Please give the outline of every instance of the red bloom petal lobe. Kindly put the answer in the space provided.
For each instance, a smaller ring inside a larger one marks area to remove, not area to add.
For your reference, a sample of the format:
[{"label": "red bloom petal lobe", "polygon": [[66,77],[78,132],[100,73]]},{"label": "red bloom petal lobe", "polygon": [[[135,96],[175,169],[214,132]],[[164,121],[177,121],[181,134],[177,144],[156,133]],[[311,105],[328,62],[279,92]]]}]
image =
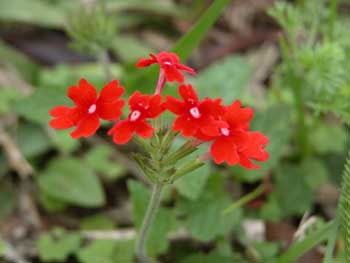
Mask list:
[{"label": "red bloom petal lobe", "polygon": [[144,121],[140,121],[139,123],[138,121],[136,128],[136,132],[140,137],[147,138],[151,138],[153,134],[155,129],[149,124],[148,123]]},{"label": "red bloom petal lobe", "polygon": [[98,115],[96,114],[88,114],[78,122],[77,127],[74,131],[71,132],[71,136],[76,139],[82,137],[87,137],[92,136],[96,132],[100,125],[100,121]]},{"label": "red bloom petal lobe", "polygon": [[224,162],[225,160],[229,165],[233,165],[239,162],[239,157],[237,153],[236,145],[232,143],[229,139],[223,138],[217,138],[219,139],[215,140],[211,146],[210,152],[216,164],[220,164]]},{"label": "red bloom petal lobe", "polygon": [[134,133],[134,128],[132,124],[129,121],[125,120],[116,124],[108,133],[109,135],[113,135],[113,139],[114,143],[119,144],[124,144],[128,142],[132,137],[133,131]]},{"label": "red bloom petal lobe", "polygon": [[185,104],[182,100],[181,102],[180,100],[170,96],[167,96],[164,105],[165,108],[173,113],[178,115],[181,114],[185,113]]},{"label": "red bloom petal lobe", "polygon": [[71,86],[68,90],[68,97],[71,98],[74,103],[79,106],[86,108],[90,107],[90,106],[96,102],[97,96],[97,92],[95,88],[89,83],[84,79],[80,79],[78,87],[74,86]]},{"label": "red bloom petal lobe", "polygon": [[193,85],[180,85],[179,88],[179,93],[184,100],[185,101],[189,103],[193,104],[198,102],[198,96],[196,92],[192,86]]}]

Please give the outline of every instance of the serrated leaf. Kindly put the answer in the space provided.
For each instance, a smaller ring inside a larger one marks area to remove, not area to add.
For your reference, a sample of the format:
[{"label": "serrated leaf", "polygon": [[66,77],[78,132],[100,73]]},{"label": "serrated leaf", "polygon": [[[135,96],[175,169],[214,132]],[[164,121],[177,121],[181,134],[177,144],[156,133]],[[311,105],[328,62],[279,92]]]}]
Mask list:
[{"label": "serrated leaf", "polygon": [[256,112],[253,119],[251,126],[251,131],[258,131],[262,132],[269,138],[269,142],[266,149],[269,154],[269,159],[262,163],[257,163],[261,168],[258,170],[247,170],[239,166],[235,166],[231,168],[233,174],[243,181],[253,182],[261,179],[263,176],[277,165],[284,152],[288,142],[291,130],[290,113],[290,109],[285,105],[278,105],[270,108],[265,111],[261,112]]},{"label": "serrated leaf", "polygon": [[40,190],[46,194],[66,203],[88,207],[97,207],[103,205],[105,201],[105,198],[101,184],[99,180],[93,172],[89,169],[87,165],[82,165],[80,160],[72,158],[62,158],[54,160],[50,163],[48,168],[38,177],[38,182]]},{"label": "serrated leaf", "polygon": [[81,237],[77,234],[70,234],[66,233],[63,229],[54,229],[52,233],[44,234],[40,236],[37,242],[38,253],[40,258],[44,261],[65,261],[69,255],[74,253],[79,249],[81,242]]},{"label": "serrated leaf", "polygon": [[252,67],[242,58],[238,56],[232,56],[221,61],[217,62],[210,66],[198,75],[196,86],[199,94],[203,97],[219,98],[223,98],[223,103],[227,104],[231,104],[235,100],[240,98],[244,88],[246,87],[251,77],[252,73]]},{"label": "serrated leaf", "polygon": [[[147,249],[149,254],[154,256],[167,250],[169,243],[166,237],[166,234],[177,227],[177,223],[174,215],[171,210],[166,208],[160,207],[156,215],[153,223],[151,227],[149,237],[147,243]],[[133,206],[133,216],[135,225],[139,229],[141,225],[144,216],[150,199],[150,191],[144,186],[138,182],[130,180],[128,183],[128,188],[130,192]]]}]

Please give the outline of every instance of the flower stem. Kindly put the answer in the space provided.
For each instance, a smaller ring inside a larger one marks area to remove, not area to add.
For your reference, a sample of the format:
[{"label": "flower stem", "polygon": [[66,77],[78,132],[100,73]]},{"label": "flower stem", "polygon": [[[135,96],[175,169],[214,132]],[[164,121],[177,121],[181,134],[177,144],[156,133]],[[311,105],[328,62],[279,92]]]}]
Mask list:
[{"label": "flower stem", "polygon": [[156,183],[153,188],[151,197],[148,206],[146,213],[143,220],[138,239],[136,243],[135,251],[137,258],[138,259],[140,263],[148,263],[152,261],[149,258],[146,253],[146,247],[145,247],[149,232],[151,226],[154,218],[159,206],[161,200],[161,196],[163,187],[163,184],[159,183]]},{"label": "flower stem", "polygon": [[107,51],[106,50],[102,50],[99,55],[98,58],[99,61],[102,67],[105,77],[105,78],[107,82],[111,81],[113,77],[111,71],[110,62],[110,58]]},{"label": "flower stem", "polygon": [[155,94],[160,94],[163,89],[163,88],[165,84],[165,73],[164,69],[161,68],[159,74],[159,76],[155,92]]}]

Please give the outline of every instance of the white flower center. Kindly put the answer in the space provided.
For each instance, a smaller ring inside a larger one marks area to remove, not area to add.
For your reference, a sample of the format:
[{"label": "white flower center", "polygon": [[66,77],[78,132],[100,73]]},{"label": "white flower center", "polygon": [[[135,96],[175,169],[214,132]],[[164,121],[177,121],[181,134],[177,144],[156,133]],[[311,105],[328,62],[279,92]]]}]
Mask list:
[{"label": "white flower center", "polygon": [[165,61],[164,64],[168,65],[172,65],[172,63],[168,61]]},{"label": "white flower center", "polygon": [[130,116],[130,121],[135,121],[140,117],[141,113],[140,111],[136,110],[132,112]]},{"label": "white flower center", "polygon": [[194,107],[190,109],[190,113],[192,116],[192,117],[196,118],[200,118],[201,115],[198,108],[196,107]]},{"label": "white flower center", "polygon": [[228,128],[222,128],[220,129],[221,133],[225,136],[227,136],[231,133],[230,132]]},{"label": "white flower center", "polygon": [[89,107],[88,112],[89,114],[93,114],[96,110],[96,104],[93,104]]}]

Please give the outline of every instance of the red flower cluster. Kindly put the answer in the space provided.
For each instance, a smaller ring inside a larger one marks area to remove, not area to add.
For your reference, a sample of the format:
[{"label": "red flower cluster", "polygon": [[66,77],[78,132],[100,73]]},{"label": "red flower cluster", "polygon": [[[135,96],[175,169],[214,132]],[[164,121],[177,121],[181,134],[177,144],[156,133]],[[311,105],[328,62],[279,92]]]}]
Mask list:
[{"label": "red flower cluster", "polygon": [[173,125],[173,130],[177,131],[181,131],[184,137],[192,136],[203,141],[213,141],[210,151],[215,163],[219,164],[225,161],[230,165],[234,165],[238,163],[247,169],[260,168],[250,160],[263,161],[268,160],[268,153],[264,150],[269,139],[259,132],[253,132],[249,131],[249,122],[253,116],[253,110],[250,108],[241,108],[241,104],[238,100],[229,106],[225,106],[221,105],[221,99],[213,100],[206,98],[200,102],[196,93],[191,85],[181,85],[179,88],[179,93],[183,99],[182,101],[169,96],[166,97],[165,108],[177,115],[178,115]]},{"label": "red flower cluster", "polygon": [[227,106],[221,105],[221,99],[214,99],[206,98],[200,101],[197,94],[191,85],[180,84],[178,91],[182,99],[178,99],[168,95],[163,103],[160,93],[166,81],[176,81],[182,84],[184,77],[181,70],[194,74],[194,70],[184,65],[180,64],[178,56],[173,53],[161,52],[157,55],[150,54],[151,58],[138,60],[137,67],[144,67],[156,63],[160,65],[160,76],[156,90],[155,95],[142,94],[138,91],[134,92],[130,97],[128,102],[130,111],[126,120],[119,120],[125,101],[120,99],[124,92],[124,88],[119,86],[117,80],[112,81],[103,88],[98,96],[95,88],[84,79],[80,80],[78,87],[73,86],[68,89],[68,97],[75,103],[75,107],[61,106],[56,106],[49,112],[53,118],[50,122],[50,126],[56,129],[66,129],[76,126],[75,130],[71,133],[72,138],[87,137],[93,135],[100,126],[100,119],[115,121],[115,126],[107,133],[113,136],[114,144],[126,144],[135,133],[139,136],[145,138],[151,138],[155,130],[147,120],[156,118],[166,109],[177,116],[172,127],[174,131],[180,131],[184,137],[192,137],[203,142],[212,142],[210,152],[216,164],[220,164],[226,161],[230,165],[239,164],[248,169],[259,168],[252,160],[259,161],[264,161],[268,159],[268,153],[264,150],[269,140],[262,133],[249,131],[249,123],[253,116],[253,110],[249,108],[243,108],[238,100]]}]

